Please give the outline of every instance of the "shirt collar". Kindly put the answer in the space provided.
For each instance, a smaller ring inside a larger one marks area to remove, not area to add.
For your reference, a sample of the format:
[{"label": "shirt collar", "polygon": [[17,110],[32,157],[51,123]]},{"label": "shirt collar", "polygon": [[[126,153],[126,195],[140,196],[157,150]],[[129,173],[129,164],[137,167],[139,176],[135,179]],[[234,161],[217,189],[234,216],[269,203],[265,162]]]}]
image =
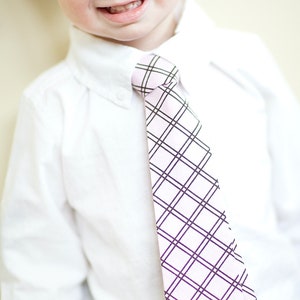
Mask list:
[{"label": "shirt collar", "polygon": [[106,99],[124,107],[128,107],[132,98],[131,77],[136,63],[142,55],[141,51],[134,48],[121,45],[111,42],[105,40],[83,32],[74,27],[71,27],[71,43],[69,52],[67,58],[67,62],[71,69],[75,77],[87,87],[99,94]]},{"label": "shirt collar", "polygon": [[[123,107],[129,107],[132,97],[131,76],[136,64],[145,53],[137,49],[117,44],[83,32],[74,27],[71,27],[71,43],[69,52],[67,57],[67,61],[75,77],[86,86],[91,89],[106,99],[115,103]],[[174,36],[152,52],[162,56],[174,63],[180,70],[183,85],[188,89],[192,74],[199,74],[195,67],[199,68],[199,63],[206,66],[209,62],[211,50],[209,46],[213,28],[213,24],[210,20],[201,10],[198,4],[193,0],[186,0],[182,16],[181,17]],[[195,58],[197,58],[197,64],[195,64]]]},{"label": "shirt collar", "polygon": [[176,29],[175,35],[165,43],[158,48],[155,52],[164,57],[165,57],[176,65],[180,71],[181,77],[181,82],[186,89],[189,90],[192,83],[196,81],[194,77],[196,73],[198,79],[205,75],[207,67],[211,64],[214,44],[214,38],[216,29],[215,25],[200,8],[199,4],[192,0],[186,0],[185,5],[181,19]]}]

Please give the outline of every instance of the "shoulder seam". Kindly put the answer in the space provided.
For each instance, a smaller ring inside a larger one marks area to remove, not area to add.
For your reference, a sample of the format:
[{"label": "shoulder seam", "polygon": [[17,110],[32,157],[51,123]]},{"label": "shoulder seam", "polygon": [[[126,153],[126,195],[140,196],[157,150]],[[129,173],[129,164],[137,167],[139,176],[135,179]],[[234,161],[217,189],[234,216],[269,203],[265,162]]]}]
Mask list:
[{"label": "shoulder seam", "polygon": [[57,84],[63,80],[67,80],[69,76],[71,79],[71,74],[69,70],[65,61],[63,61],[58,64],[47,70],[41,74],[24,90],[23,95],[27,98],[33,98],[37,97],[42,94],[43,94],[49,89]]}]

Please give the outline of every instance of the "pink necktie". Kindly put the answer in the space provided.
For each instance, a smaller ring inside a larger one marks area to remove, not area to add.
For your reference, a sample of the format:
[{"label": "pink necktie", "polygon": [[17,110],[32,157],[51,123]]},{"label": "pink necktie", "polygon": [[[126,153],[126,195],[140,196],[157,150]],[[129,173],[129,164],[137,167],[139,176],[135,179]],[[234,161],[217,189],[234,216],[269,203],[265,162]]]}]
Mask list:
[{"label": "pink necktie", "polygon": [[137,65],[132,78],[133,87],[145,100],[146,118],[150,168],[156,221],[165,293],[166,299],[188,300],[205,299],[244,299],[256,299],[253,291],[247,284],[247,273],[241,258],[236,252],[236,244],[226,218],[219,194],[219,188],[218,181],[213,177],[209,162],[211,155],[210,148],[201,140],[201,124],[193,112],[189,107],[187,101],[178,87],[179,75],[178,69],[171,63],[156,55],[149,54]]}]

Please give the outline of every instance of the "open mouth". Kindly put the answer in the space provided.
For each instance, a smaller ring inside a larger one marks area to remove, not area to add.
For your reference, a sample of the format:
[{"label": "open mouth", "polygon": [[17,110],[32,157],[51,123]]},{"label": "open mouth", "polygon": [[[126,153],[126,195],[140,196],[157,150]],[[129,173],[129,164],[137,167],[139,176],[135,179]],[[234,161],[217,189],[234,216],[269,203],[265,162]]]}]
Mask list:
[{"label": "open mouth", "polygon": [[142,5],[144,0],[136,0],[138,1],[133,1],[129,3],[122,5],[107,7],[105,9],[108,13],[113,14],[118,14],[133,10],[137,8]]}]

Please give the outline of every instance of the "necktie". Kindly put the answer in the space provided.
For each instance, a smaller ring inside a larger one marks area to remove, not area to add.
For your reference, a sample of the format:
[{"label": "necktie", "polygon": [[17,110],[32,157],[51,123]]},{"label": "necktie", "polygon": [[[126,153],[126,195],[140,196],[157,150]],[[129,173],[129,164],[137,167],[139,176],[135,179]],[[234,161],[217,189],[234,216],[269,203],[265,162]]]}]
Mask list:
[{"label": "necktie", "polygon": [[187,300],[206,299],[236,299],[251,300],[256,299],[253,291],[247,284],[247,273],[241,258],[236,252],[236,244],[226,218],[219,194],[219,188],[218,181],[213,177],[210,165],[211,154],[210,149],[201,138],[201,124],[189,106],[185,97],[178,86],[179,76],[178,69],[170,62],[154,54],[145,56],[137,65],[132,77],[133,88],[145,99],[145,106],[150,169],[155,213],[165,294],[165,299]]}]

